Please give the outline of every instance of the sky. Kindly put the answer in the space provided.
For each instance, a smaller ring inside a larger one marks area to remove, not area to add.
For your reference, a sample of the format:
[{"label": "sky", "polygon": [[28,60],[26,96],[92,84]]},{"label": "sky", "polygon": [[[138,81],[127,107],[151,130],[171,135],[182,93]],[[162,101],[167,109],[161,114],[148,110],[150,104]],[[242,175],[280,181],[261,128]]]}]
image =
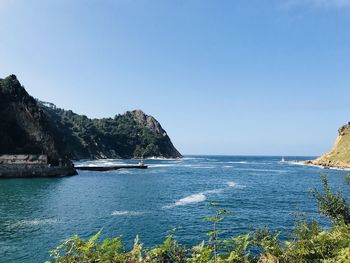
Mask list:
[{"label": "sky", "polygon": [[111,117],[129,110],[140,109],[159,120],[179,151],[184,154],[259,155],[297,155],[318,156],[331,149],[337,135],[337,129],[350,120],[350,0],[113,0],[0,0],[0,79],[14,73],[31,95],[44,101],[52,102],[58,106],[92,118]]}]

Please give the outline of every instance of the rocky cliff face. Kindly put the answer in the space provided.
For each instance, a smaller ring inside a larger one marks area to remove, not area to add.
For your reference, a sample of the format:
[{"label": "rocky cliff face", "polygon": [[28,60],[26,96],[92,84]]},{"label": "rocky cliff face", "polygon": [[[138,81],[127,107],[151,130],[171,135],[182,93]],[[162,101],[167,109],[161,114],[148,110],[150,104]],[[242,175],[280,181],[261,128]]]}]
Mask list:
[{"label": "rocky cliff face", "polygon": [[117,115],[113,118],[95,119],[90,119],[83,115],[57,108],[53,104],[40,102],[31,97],[21,85],[16,76],[12,75],[4,79],[0,79],[0,154],[36,154],[43,153],[47,154],[51,163],[57,162],[59,158],[79,159],[84,158],[119,158],[148,157],[152,156],[170,158],[178,158],[182,155],[176,150],[167,134],[156,119],[138,110],[127,112],[121,115]]},{"label": "rocky cliff face", "polygon": [[338,131],[338,136],[335,143],[331,151],[327,153],[315,160],[307,162],[311,164],[318,165],[327,167],[350,168],[350,122],[340,128]]},{"label": "rocky cliff face", "polygon": [[0,79],[0,154],[43,153],[47,153],[51,162],[54,162],[59,158],[60,154],[57,150],[54,137],[48,131],[49,122],[46,116],[37,104],[36,100],[31,97],[25,90],[14,75],[12,75],[4,79]]}]

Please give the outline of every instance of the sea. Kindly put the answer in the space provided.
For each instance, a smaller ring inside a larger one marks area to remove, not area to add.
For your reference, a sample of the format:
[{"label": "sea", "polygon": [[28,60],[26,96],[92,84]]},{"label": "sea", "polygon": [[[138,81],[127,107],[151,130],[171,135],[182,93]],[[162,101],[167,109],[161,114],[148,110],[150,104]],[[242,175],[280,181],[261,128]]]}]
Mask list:
[{"label": "sea", "polygon": [[[282,239],[289,239],[297,219],[303,217],[317,220],[326,227],[330,226],[328,221],[319,215],[316,203],[310,191],[314,188],[321,189],[320,174],[327,174],[332,189],[342,191],[346,196],[350,197],[343,180],[348,171],[328,169],[302,165],[300,161],[315,158],[293,156],[285,157],[286,162],[281,162],[281,156],[186,156],[182,159],[150,159],[144,160],[149,169],[130,169],[102,172],[80,171],[77,176],[59,178],[23,179],[0,179],[0,262],[43,262],[50,259],[48,252],[70,237],[76,234],[86,239],[101,230],[101,239],[121,236],[127,249],[131,247],[134,239],[137,235],[145,247],[151,247],[163,242],[168,233],[172,233],[179,242],[188,246],[195,245],[206,239],[211,226],[204,218],[214,215],[217,209],[225,209],[231,212],[220,224],[221,237],[226,238],[265,227],[280,233]],[[137,160],[118,160],[107,159],[94,161],[90,160],[78,161],[76,165],[93,165],[135,164]],[[218,206],[210,206],[209,202],[218,202]]]}]

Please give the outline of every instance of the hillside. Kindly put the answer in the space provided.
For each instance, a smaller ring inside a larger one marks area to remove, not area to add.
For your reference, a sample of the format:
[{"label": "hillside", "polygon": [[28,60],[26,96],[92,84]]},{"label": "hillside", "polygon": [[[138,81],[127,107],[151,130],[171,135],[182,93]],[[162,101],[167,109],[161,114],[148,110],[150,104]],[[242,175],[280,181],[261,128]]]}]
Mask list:
[{"label": "hillside", "polygon": [[348,123],[340,128],[338,131],[339,134],[336,140],[335,144],[330,152],[327,153],[315,160],[308,162],[315,165],[321,165],[327,167],[349,168],[350,166],[350,123]]},{"label": "hillside", "polygon": [[29,95],[17,79],[14,74],[4,79],[0,79],[0,154],[41,153],[47,153],[51,163],[57,162],[58,158],[80,159],[87,158],[134,158],[156,156],[156,157],[175,158],[181,157],[180,153],[176,150],[167,134],[156,119],[147,115],[140,110],[129,111],[121,115],[117,115],[113,118],[91,119],[83,115],[79,115],[69,110],[60,109],[51,103],[40,102]]}]

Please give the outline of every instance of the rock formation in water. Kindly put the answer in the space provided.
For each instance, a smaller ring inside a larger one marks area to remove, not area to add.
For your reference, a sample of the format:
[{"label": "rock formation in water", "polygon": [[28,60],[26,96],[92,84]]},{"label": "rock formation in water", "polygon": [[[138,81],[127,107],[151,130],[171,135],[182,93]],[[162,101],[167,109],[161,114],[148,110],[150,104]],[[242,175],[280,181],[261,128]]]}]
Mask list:
[{"label": "rock formation in water", "polygon": [[331,151],[316,159],[317,160],[307,161],[307,163],[315,165],[320,165],[326,167],[349,168],[350,168],[350,122],[340,128],[338,131],[339,134],[333,147]]},{"label": "rock formation in water", "polygon": [[4,79],[0,79],[0,154],[47,154],[50,163],[57,163],[60,158],[78,159],[89,158],[130,158],[151,157],[177,158],[182,157],[173,145],[168,135],[155,118],[147,115],[140,110],[129,111],[121,115],[117,115],[113,118],[91,119],[83,115],[79,115],[71,111],[60,109],[51,103],[40,102],[29,95],[14,74]]}]

